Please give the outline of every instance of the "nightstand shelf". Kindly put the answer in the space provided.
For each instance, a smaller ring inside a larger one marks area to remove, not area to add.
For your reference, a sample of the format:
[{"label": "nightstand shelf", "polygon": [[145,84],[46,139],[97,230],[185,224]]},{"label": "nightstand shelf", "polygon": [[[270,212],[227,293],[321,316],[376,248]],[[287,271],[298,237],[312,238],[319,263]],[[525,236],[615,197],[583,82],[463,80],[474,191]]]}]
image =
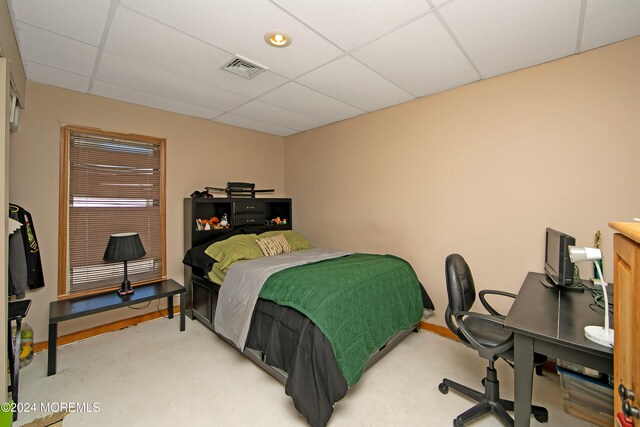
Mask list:
[{"label": "nightstand shelf", "polygon": [[64,300],[50,302],[48,348],[48,376],[56,375],[57,331],[58,323],[64,321],[149,301],[167,297],[168,318],[173,318],[173,295],[180,294],[180,331],[185,331],[185,288],[171,279],[136,286],[134,294],[121,297],[114,291]]}]

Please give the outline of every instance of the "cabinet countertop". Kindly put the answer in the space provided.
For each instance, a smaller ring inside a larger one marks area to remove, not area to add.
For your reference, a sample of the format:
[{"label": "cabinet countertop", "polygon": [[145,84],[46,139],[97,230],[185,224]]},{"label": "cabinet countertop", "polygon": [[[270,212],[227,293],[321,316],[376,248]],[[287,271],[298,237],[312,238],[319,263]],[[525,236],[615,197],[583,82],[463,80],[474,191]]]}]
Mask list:
[{"label": "cabinet countertop", "polygon": [[610,222],[609,225],[610,227],[637,242],[640,242],[640,222]]}]

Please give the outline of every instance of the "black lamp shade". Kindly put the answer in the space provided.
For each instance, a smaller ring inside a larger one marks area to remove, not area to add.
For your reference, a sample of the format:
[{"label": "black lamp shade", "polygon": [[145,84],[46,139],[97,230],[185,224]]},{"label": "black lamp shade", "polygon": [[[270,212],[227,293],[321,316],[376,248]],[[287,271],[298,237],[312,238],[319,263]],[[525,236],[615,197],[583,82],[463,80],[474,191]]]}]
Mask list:
[{"label": "black lamp shade", "polygon": [[120,233],[111,235],[104,255],[103,260],[115,262],[133,260],[141,257],[146,254],[138,233]]}]

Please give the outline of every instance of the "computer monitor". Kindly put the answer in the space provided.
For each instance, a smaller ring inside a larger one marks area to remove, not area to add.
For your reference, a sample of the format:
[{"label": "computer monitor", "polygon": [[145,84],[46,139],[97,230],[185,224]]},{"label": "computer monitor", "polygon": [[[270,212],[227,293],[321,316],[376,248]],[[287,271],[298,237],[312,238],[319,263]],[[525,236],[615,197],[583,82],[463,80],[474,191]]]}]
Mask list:
[{"label": "computer monitor", "polygon": [[546,235],[545,258],[545,265],[544,269],[549,281],[556,286],[570,286],[574,285],[573,281],[574,271],[574,266],[570,259],[569,254],[568,246],[575,245],[575,238],[564,233],[551,228],[546,228]]}]

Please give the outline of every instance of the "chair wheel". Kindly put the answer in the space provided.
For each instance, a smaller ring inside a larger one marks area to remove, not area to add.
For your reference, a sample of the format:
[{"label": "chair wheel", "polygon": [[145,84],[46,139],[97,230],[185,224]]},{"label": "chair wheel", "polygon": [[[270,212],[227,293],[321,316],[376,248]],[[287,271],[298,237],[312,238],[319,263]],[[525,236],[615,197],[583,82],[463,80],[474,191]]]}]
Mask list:
[{"label": "chair wheel", "polygon": [[541,423],[547,423],[548,421],[548,413],[544,413],[546,414],[534,414],[534,418],[537,419],[535,420]]},{"label": "chair wheel", "polygon": [[463,427],[464,425],[464,423],[457,418],[453,420],[453,426],[456,427]]},{"label": "chair wheel", "polygon": [[444,383],[440,383],[438,386],[439,391],[443,394],[447,394],[449,390],[449,387],[443,382]]}]

